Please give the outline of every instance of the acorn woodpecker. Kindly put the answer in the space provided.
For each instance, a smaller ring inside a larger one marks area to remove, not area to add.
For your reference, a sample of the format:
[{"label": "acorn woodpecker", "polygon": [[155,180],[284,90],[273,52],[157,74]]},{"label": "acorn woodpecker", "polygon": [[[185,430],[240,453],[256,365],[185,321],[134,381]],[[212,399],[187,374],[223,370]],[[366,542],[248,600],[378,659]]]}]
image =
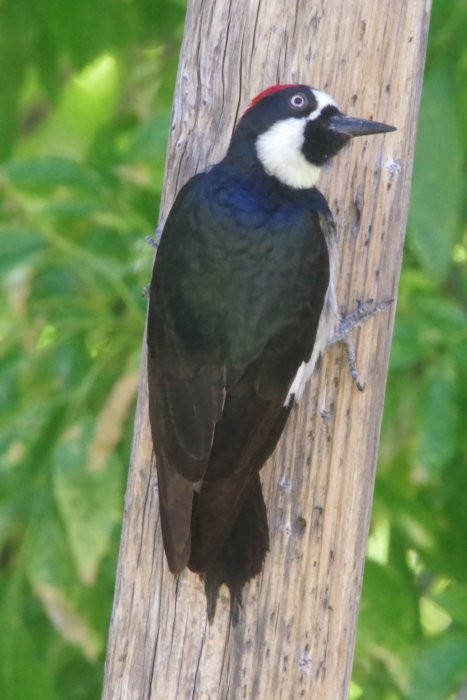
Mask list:
[{"label": "acorn woodpecker", "polygon": [[336,234],[332,216],[325,198],[315,187],[321,167],[355,136],[393,131],[393,126],[343,115],[335,101],[322,91],[303,85],[276,85],[256,97],[239,120],[224,160],[191,178],[179,191],[165,224],[156,257],[150,289],[147,338],[148,355],[149,413],[157,467],[161,525],[165,552],[170,570],[177,574],[187,566],[204,579],[209,621],[213,620],[219,588],[223,583],[230,589],[232,623],[237,623],[243,585],[260,572],[269,544],[266,510],[258,473],[277,444],[294,402],[298,400],[319,356],[340,322],[334,284],[336,272]]}]

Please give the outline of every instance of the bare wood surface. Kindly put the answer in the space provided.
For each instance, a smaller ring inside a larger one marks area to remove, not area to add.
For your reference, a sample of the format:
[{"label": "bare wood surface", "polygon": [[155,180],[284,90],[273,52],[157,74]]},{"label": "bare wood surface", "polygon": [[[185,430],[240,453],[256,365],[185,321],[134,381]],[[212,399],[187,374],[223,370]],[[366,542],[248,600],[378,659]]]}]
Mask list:
[{"label": "bare wood surface", "polygon": [[[189,571],[174,579],[165,564],[159,523],[156,480],[147,415],[146,376],[142,371],[117,583],[108,649],[104,695],[105,700],[266,699],[345,700],[348,691],[392,328],[394,307],[371,321],[357,333],[357,360],[366,385],[363,395],[353,387],[341,347],[328,351],[262,476],[269,516],[271,547],[262,576],[246,588],[239,627],[230,630],[228,598],[221,598],[213,627],[207,624],[202,583]],[[351,312],[358,300],[394,298],[397,291],[407,213],[416,126],[431,0],[375,2],[368,0],[295,0],[192,0],[189,7],[175,99],[162,213],[165,217],[177,190],[195,172],[223,157],[234,123],[253,95],[276,82],[303,82],[328,91],[347,113],[397,125],[397,133],[356,140],[322,174],[319,186],[328,199],[339,230],[341,267],[338,282],[340,309]]]}]

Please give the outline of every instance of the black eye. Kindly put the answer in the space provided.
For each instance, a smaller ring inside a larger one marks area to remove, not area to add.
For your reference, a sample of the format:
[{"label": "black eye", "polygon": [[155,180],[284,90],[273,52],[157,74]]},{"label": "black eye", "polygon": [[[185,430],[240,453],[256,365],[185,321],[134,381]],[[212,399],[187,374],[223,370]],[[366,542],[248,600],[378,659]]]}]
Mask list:
[{"label": "black eye", "polygon": [[291,97],[290,102],[291,106],[295,109],[303,109],[308,103],[308,101],[305,95],[301,93],[297,93]]}]

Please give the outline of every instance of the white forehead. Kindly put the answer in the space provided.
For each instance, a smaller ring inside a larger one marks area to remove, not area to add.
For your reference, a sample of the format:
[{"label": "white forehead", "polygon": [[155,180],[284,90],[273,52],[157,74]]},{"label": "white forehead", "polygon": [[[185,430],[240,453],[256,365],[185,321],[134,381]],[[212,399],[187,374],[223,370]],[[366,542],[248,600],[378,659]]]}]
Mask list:
[{"label": "white forehead", "polygon": [[311,121],[318,117],[326,107],[331,106],[339,109],[337,104],[335,100],[326,93],[320,90],[314,89],[312,91],[317,103],[317,108],[306,117],[307,121]]}]

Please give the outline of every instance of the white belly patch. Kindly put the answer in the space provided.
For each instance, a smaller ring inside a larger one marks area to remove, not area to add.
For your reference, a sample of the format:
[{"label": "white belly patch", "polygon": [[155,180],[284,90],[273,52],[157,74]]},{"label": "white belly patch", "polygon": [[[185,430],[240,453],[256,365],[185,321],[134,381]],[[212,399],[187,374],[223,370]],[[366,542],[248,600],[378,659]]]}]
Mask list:
[{"label": "white belly patch", "polygon": [[303,394],[304,389],[312,374],[319,356],[324,352],[328,343],[335,335],[340,321],[340,316],[338,308],[335,287],[335,280],[337,265],[337,244],[334,225],[327,221],[322,223],[328,249],[329,261],[329,284],[325,296],[322,311],[320,317],[315,341],[310,359],[301,364],[290,387],[284,405],[288,406],[292,400],[298,402]]},{"label": "white belly patch", "polygon": [[300,399],[307,383],[311,377],[318,359],[325,349],[328,343],[336,333],[340,320],[340,316],[338,311],[334,287],[329,286],[326,294],[322,312],[320,318],[316,338],[311,357],[308,362],[303,362],[300,366],[291,385],[284,405],[289,405],[291,400],[298,402]]}]

